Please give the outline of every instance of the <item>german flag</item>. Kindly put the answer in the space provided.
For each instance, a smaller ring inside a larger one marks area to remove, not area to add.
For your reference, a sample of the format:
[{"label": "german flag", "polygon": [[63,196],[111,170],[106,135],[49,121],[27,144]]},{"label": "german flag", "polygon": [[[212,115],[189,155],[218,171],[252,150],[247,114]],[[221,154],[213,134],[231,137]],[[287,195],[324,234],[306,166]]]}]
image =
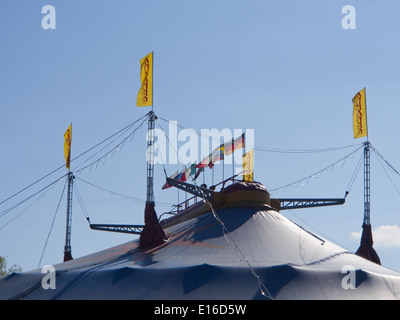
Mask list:
[{"label": "german flag", "polygon": [[229,155],[233,153],[236,150],[243,148],[245,145],[245,133],[242,134],[242,135],[231,141],[224,144],[224,153],[225,155]]}]

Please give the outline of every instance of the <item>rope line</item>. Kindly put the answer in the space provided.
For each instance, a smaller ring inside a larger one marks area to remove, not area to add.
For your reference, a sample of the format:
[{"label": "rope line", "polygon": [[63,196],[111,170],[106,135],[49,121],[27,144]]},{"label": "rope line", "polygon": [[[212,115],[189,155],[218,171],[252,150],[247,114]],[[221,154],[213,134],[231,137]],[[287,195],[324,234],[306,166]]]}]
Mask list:
[{"label": "rope line", "polygon": [[304,181],[309,181],[310,179],[322,174],[323,172],[332,170],[337,164],[341,162],[346,160],[347,158],[352,157],[356,154],[355,153],[363,147],[363,145],[361,145],[355,150],[349,154],[337,161],[328,166],[323,169],[316,172],[306,177],[296,181],[280,187],[269,190],[272,192],[282,189],[285,189],[293,185],[299,184]]},{"label": "rope line", "polygon": [[45,250],[46,250],[49,238],[54,225],[55,220],[59,209],[60,204],[64,194],[66,185],[67,183],[67,179],[65,179],[64,187],[63,188],[58,204],[52,221],[49,232],[47,236],[43,250],[39,261],[38,264],[37,268],[39,268],[40,265],[43,257],[44,257]]},{"label": "rope line", "polygon": [[[305,153],[315,153],[328,152],[351,148],[363,145],[363,143],[356,144],[337,147],[320,148],[308,149],[291,149],[271,148],[260,146],[245,145],[249,148],[259,151],[262,151],[276,153],[286,153],[290,154]],[[220,141],[209,136],[203,134],[197,130],[180,125],[176,124],[177,127],[181,129],[190,129],[194,130],[199,137],[210,138],[214,141],[220,142]],[[166,122],[171,123],[171,121],[159,116],[157,117]]]},{"label": "rope line", "polygon": [[363,154],[362,152],[359,161],[353,174],[346,189],[346,191],[348,194],[351,190],[360,169],[363,161]]},{"label": "rope line", "polygon": [[[106,192],[112,195],[121,197],[126,199],[135,201],[139,203],[146,203],[146,200],[139,198],[123,194],[110,190],[100,186],[94,184],[83,179],[79,177],[75,178],[93,187],[97,188],[102,191]],[[162,202],[157,202],[157,205],[161,205],[168,206],[174,205],[172,203]]]},{"label": "rope line", "polygon": [[73,186],[75,192],[77,196],[78,201],[82,210],[82,212],[85,218],[89,223],[90,225],[90,220],[87,209],[86,208],[84,204],[81,196],[75,183]]},{"label": "rope line", "polygon": [[16,204],[0,212],[0,217],[4,217],[3,216],[11,211],[24,203],[38,194],[47,189],[59,181],[63,178],[67,176],[69,174],[66,174],[52,182],[46,186],[30,196],[22,200]]},{"label": "rope line", "polygon": [[[185,169],[187,169],[186,165],[184,163],[180,157],[179,158],[179,154],[178,152],[175,148],[174,146],[169,139],[169,138],[165,131],[162,127],[158,120],[158,118],[156,118],[157,124],[158,124],[160,128],[163,132],[168,142],[174,150],[175,154],[176,154],[177,158],[181,164],[182,163],[185,167]],[[165,171],[165,166],[164,169]]]},{"label": "rope line", "polygon": [[53,184],[47,188],[48,189],[44,191],[42,195],[41,195],[33,202],[19,213],[17,215],[2,226],[1,225],[0,230],[4,228],[9,224],[20,216],[30,208],[44,196],[52,189],[50,188],[56,184]]},{"label": "rope line", "polygon": [[[126,137],[115,147],[106,153],[104,154],[94,161],[82,168],[73,170],[73,171],[75,175],[79,175],[85,170],[90,167],[91,167],[95,164],[97,164],[103,159],[104,159],[110,154],[114,155],[116,151],[120,151],[125,143],[130,137],[132,140],[137,130],[141,129],[141,128],[146,120],[147,119],[143,119],[143,121]],[[82,163],[80,164],[82,165],[87,162],[96,155],[105,149],[113,143],[119,138],[127,131],[131,128],[131,126],[112,141],[105,146],[94,154],[92,155],[88,158]]]},{"label": "rope line", "polygon": [[400,176],[400,173],[387,161],[385,157],[382,156],[384,155],[381,155],[377,149],[369,143],[370,146],[373,151],[387,164],[389,168],[395,172],[396,174]]},{"label": "rope line", "polygon": [[[149,113],[142,117],[125,127],[97,144],[74,158],[70,160],[70,163],[77,160],[100,145],[104,143],[126,129],[131,127],[136,123],[148,116]],[[62,164],[62,165],[52,171],[41,178],[35,181],[29,185],[17,192],[5,199],[0,202],[0,205],[8,201],[26,190],[43,180],[59,170],[65,167],[65,164]]]},{"label": "rope line", "polygon": [[[396,190],[399,195],[400,195],[400,191],[396,186],[391,178],[385,169],[382,163],[381,162],[380,156],[379,155],[375,153],[375,154],[377,157],[378,161],[386,175],[389,180],[393,186]],[[384,161],[383,158],[382,160]]]},{"label": "rope line", "polygon": [[258,282],[261,294],[266,297],[272,300],[274,299],[264,284],[260,277],[254,269],[236,242],[231,236],[229,231],[214,209],[212,205],[208,199],[206,197],[202,189],[198,187],[196,188],[201,192],[203,196],[203,200],[209,205],[212,211],[214,217],[221,226],[223,230],[224,237],[227,241],[229,243],[234,245],[237,251],[238,252],[239,252],[243,259],[245,261],[254,277],[258,280]]}]

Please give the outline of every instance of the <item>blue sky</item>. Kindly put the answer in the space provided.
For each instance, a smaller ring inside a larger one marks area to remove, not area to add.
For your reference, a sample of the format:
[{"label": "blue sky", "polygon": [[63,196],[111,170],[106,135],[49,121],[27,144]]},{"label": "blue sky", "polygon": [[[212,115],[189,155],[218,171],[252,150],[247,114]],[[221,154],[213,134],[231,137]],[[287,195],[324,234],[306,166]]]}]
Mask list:
[{"label": "blue sky", "polygon": [[[397,1],[245,1],[50,1],[7,1],[0,3],[0,93],[0,135],[1,165],[0,202],[63,165],[64,132],[72,121],[72,159],[146,114],[149,108],[136,108],[136,97],[139,87],[139,60],[151,51],[155,52],[154,87],[154,111],[162,118],[176,121],[183,127],[196,129],[254,129],[255,145],[259,147],[255,154],[255,178],[271,190],[306,177],[328,166],[356,149],[363,139],[354,140],[352,130],[352,97],[363,87],[367,88],[369,138],[372,144],[396,169],[400,169],[398,107],[400,45],[397,39],[400,23],[397,17],[400,5]],[[144,203],[115,196],[92,187],[80,179],[113,191],[145,200],[145,125],[120,150],[107,157],[103,164],[81,173],[75,183],[92,223],[143,223]],[[63,168],[0,206],[1,212],[59,179],[40,199],[36,197],[0,217],[0,255],[8,256],[8,262],[29,270],[37,267],[61,194],[67,169]],[[371,219],[377,251],[384,266],[400,271],[398,232],[400,214],[395,204],[399,200],[400,178],[372,153],[371,194]],[[284,212],[286,216],[352,251],[357,250],[360,240],[353,236],[361,230],[363,211],[363,183],[360,171],[344,206]],[[343,197],[361,154],[352,157],[304,183],[274,192],[274,197]],[[90,230],[78,202],[74,197],[72,243],[72,255],[77,257],[131,240],[131,236]],[[65,199],[62,199],[41,265],[58,263],[62,260],[65,229]],[[155,195],[158,215],[170,208],[163,204],[177,201],[177,190],[161,190],[165,177],[162,166],[156,166]],[[356,10],[356,30],[342,29],[342,7],[351,4]],[[56,8],[56,30],[44,30],[41,25],[45,4]],[[354,147],[319,153],[294,153],[261,151],[275,149],[283,151],[343,147]],[[181,165],[166,165],[168,175],[181,169]],[[83,158],[71,166],[71,170],[83,168]],[[381,240],[381,233],[390,235],[391,242]],[[160,124],[167,129],[168,124],[160,119]],[[214,174],[221,176],[221,165]],[[224,172],[232,172],[227,164]],[[205,178],[210,183],[211,173]]]}]

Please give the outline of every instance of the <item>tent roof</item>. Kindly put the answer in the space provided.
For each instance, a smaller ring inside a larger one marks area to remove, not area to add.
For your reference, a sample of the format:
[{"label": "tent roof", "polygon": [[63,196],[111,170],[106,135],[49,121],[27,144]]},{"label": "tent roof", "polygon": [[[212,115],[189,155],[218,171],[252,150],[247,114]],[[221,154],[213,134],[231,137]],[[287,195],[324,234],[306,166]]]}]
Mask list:
[{"label": "tent roof", "polygon": [[[398,299],[400,295],[400,274],[362,258],[335,244],[300,227],[276,211],[245,207],[227,207],[192,218],[164,229],[169,239],[160,246],[147,250],[140,249],[138,239],[100,252],[56,265],[56,289],[43,289],[41,284],[44,276],[40,269],[0,278],[0,299],[206,299]],[[342,285],[348,277],[354,280],[355,289],[348,289]]]}]

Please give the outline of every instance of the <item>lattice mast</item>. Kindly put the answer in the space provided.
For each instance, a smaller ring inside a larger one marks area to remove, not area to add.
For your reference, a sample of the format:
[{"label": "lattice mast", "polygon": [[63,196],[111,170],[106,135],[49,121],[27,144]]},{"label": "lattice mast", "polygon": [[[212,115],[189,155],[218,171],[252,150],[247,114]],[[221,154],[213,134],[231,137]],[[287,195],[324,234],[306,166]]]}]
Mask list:
[{"label": "lattice mast", "polygon": [[146,158],[147,162],[147,191],[146,202],[150,202],[154,203],[155,199],[154,198],[154,190],[153,186],[154,182],[154,141],[155,121],[156,117],[153,111],[150,111],[149,114],[148,124],[147,143],[147,154]]},{"label": "lattice mast", "polygon": [[64,251],[64,262],[67,261],[72,260],[71,245],[71,238],[72,216],[72,203],[73,187],[73,183],[74,175],[73,174],[70,170],[68,173],[67,200],[66,222],[66,233]]},{"label": "lattice mast", "polygon": [[364,224],[369,226],[370,224],[370,146],[369,141],[365,142],[364,151],[364,221],[363,219]]}]

